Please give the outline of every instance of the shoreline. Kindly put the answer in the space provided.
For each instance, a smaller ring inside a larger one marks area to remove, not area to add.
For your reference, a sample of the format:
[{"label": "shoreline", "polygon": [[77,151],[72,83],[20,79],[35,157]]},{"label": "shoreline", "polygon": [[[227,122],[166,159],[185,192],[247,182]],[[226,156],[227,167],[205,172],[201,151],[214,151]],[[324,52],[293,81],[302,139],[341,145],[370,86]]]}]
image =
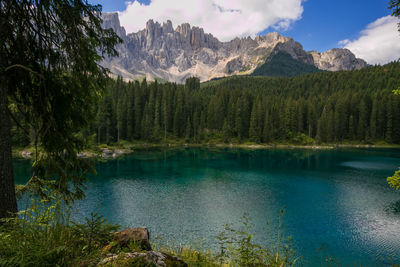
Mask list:
[{"label": "shoreline", "polygon": [[[101,144],[82,151],[78,154],[78,157],[85,158],[95,158],[102,160],[114,159],[126,155],[134,153],[137,150],[142,150],[154,148],[164,148],[168,149],[179,148],[215,148],[248,149],[298,149],[321,150],[328,150],[345,148],[368,149],[374,148],[387,149],[400,149],[400,145],[394,144],[331,144],[309,145],[287,144],[247,144],[237,144],[232,143],[228,144],[224,143],[205,143],[201,144],[179,143],[172,142],[170,143],[132,143],[109,145]],[[34,157],[34,149],[30,147],[25,148],[13,148],[13,159],[29,159]]]}]

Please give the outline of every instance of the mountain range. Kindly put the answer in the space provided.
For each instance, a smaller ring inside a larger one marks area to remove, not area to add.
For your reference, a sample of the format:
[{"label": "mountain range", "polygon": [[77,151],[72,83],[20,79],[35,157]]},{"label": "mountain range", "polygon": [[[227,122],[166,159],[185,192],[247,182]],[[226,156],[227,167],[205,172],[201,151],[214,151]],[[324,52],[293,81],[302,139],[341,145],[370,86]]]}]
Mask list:
[{"label": "mountain range", "polygon": [[[203,29],[195,26],[191,27],[188,23],[181,24],[174,29],[170,20],[161,24],[150,19],[146,24],[146,28],[135,33],[127,34],[124,28],[120,24],[118,13],[103,13],[103,28],[112,28],[123,41],[122,44],[117,45],[118,57],[108,57],[101,64],[110,69],[114,75],[119,75],[128,80],[137,79],[145,77],[149,80],[159,79],[173,82],[182,83],[189,77],[196,76],[202,81],[233,75],[249,75],[292,76],[290,73],[302,74],[302,71],[292,71],[299,66],[307,70],[305,73],[316,71],[332,71],[360,69],[368,65],[365,61],[356,57],[350,50],[335,48],[323,53],[315,51],[306,52],[301,44],[288,37],[283,36],[275,32],[262,36],[242,38],[236,38],[228,42],[222,42],[209,33],[205,33]],[[267,70],[278,68],[281,70],[272,75]],[[290,72],[281,66],[289,65]],[[285,63],[279,66],[275,65],[282,63],[281,59],[285,59]]]}]

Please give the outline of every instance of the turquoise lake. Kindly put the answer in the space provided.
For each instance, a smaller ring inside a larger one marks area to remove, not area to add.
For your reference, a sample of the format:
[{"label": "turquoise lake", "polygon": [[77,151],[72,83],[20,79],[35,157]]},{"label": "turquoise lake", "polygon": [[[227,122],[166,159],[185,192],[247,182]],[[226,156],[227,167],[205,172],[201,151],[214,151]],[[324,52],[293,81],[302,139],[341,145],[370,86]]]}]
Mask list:
[{"label": "turquoise lake", "polygon": [[[203,240],[206,248],[217,248],[216,235],[222,231],[225,223],[239,224],[241,218],[246,212],[252,219],[256,242],[268,242],[272,233],[276,233],[280,210],[284,207],[283,226],[285,234],[292,236],[292,245],[302,259],[298,262],[298,266],[326,266],[326,257],[339,262],[343,266],[362,264],[368,266],[388,266],[394,263],[400,263],[400,194],[388,186],[386,180],[400,165],[400,150],[388,149],[339,149],[333,150],[279,149],[263,150],[186,148],[188,149],[156,149],[139,151],[121,158],[97,163],[98,175],[88,180],[85,199],[75,204],[74,216],[79,220],[93,212],[101,213],[110,221],[125,227],[147,226],[153,237],[160,235],[163,239],[183,244]],[[29,174],[29,162],[21,160],[15,160],[16,183],[24,182]],[[271,230],[266,226],[269,221]]]}]

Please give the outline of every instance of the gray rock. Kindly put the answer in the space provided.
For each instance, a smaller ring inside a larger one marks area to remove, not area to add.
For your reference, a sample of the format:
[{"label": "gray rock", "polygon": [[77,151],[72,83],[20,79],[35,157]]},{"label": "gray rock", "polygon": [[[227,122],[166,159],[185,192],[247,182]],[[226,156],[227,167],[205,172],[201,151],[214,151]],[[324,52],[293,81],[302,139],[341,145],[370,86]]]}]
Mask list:
[{"label": "gray rock", "polygon": [[31,158],[33,155],[33,153],[28,151],[22,151],[21,154],[22,157],[25,158]]},{"label": "gray rock", "polygon": [[[188,265],[178,257],[175,257],[165,253],[152,251],[148,251],[144,252],[139,252],[125,253],[120,255],[114,254],[107,255],[107,257],[102,260],[99,264],[100,266],[114,263],[118,264],[118,260],[124,260],[129,266],[129,260],[134,260],[132,261],[140,262],[140,266],[146,266],[167,267],[171,266],[178,267],[187,267]],[[139,266],[138,264],[133,266]]]},{"label": "gray rock", "polygon": [[114,235],[113,240],[117,242],[119,247],[121,248],[128,247],[131,242],[136,242],[140,245],[143,250],[151,251],[152,249],[150,243],[150,236],[149,231],[145,228],[128,228],[118,232],[114,233]]},{"label": "gray rock", "polygon": [[314,51],[309,52],[313,56],[315,66],[323,70],[331,71],[350,70],[355,70],[363,68],[369,65],[363,60],[355,57],[355,56],[350,50],[346,49],[341,49],[335,48],[323,53],[321,53]]},{"label": "gray rock", "polygon": [[258,36],[254,39],[250,38],[236,38],[228,42],[221,42],[211,34],[205,33],[203,29],[198,27],[192,27],[187,23],[181,24],[174,30],[172,23],[168,21],[161,24],[150,19],[146,24],[146,28],[135,33],[126,34],[125,29],[120,24],[117,13],[103,13],[103,28],[113,28],[119,36],[124,40],[123,44],[117,45],[118,57],[106,58],[101,64],[110,69],[113,74],[129,79],[140,78],[144,76],[151,79],[160,78],[173,82],[183,83],[187,77],[198,76],[202,82],[213,78],[241,74],[251,74],[255,68],[267,60],[271,54],[281,51],[288,53],[294,58],[308,64],[312,64],[321,69],[330,71],[359,69],[367,66],[366,62],[357,58],[348,49],[333,49],[324,53],[313,52],[307,53],[299,43],[290,38],[285,37],[275,32],[262,36]]},{"label": "gray rock", "polygon": [[114,152],[111,150],[106,148],[102,150],[102,152],[101,157],[103,158],[107,158],[113,156]]}]

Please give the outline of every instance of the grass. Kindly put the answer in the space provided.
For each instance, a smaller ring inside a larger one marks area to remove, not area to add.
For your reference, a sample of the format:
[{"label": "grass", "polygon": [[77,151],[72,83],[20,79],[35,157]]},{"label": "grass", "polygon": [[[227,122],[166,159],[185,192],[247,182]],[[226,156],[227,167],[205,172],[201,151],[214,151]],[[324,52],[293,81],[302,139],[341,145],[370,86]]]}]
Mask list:
[{"label": "grass", "polygon": [[32,198],[31,203],[27,209],[18,213],[18,216],[7,220],[0,228],[0,266],[76,266],[83,262],[96,262],[100,255],[100,249],[109,242],[111,241],[110,231],[116,230],[117,226],[109,224],[100,216],[93,214],[82,223],[76,223],[71,221],[69,214],[69,208],[53,195],[50,199],[37,200],[37,198]]},{"label": "grass", "polygon": [[[105,256],[102,252],[106,246],[113,245],[111,232],[117,230],[120,226],[109,224],[102,216],[92,214],[82,222],[71,221],[70,208],[66,205],[55,194],[50,194],[51,198],[39,200],[35,197],[32,198],[26,210],[18,212],[18,216],[6,220],[0,228],[0,266],[97,266]],[[208,251],[190,246],[171,245],[158,239],[152,244],[157,251],[180,257],[190,266],[293,266],[298,259],[290,246],[289,239],[286,239],[281,231],[281,227],[273,234],[276,238],[272,244],[258,244],[254,242],[251,220],[246,214],[242,219],[242,226],[234,229],[230,224],[225,225],[225,230],[215,239],[219,247],[218,251]],[[139,246],[131,246],[121,249],[116,248],[112,252],[119,255],[117,262],[109,266],[150,266],[140,262],[124,259],[124,253],[141,251]],[[284,215],[282,211],[280,218]]]},{"label": "grass", "polygon": [[190,266],[268,266],[272,267],[285,266],[293,266],[297,262],[299,258],[291,246],[291,237],[285,237],[282,231],[282,225],[281,220],[283,216],[283,209],[279,218],[279,225],[278,230],[270,233],[273,237],[273,243],[259,244],[254,241],[254,236],[252,232],[254,226],[251,222],[251,218],[245,214],[241,220],[241,226],[238,228],[233,228],[231,224],[225,224],[225,230],[218,235],[216,239],[218,246],[218,251],[216,252],[209,250],[194,249],[189,246],[178,246],[170,247],[163,245],[160,246],[160,251],[164,250],[183,259]]}]

